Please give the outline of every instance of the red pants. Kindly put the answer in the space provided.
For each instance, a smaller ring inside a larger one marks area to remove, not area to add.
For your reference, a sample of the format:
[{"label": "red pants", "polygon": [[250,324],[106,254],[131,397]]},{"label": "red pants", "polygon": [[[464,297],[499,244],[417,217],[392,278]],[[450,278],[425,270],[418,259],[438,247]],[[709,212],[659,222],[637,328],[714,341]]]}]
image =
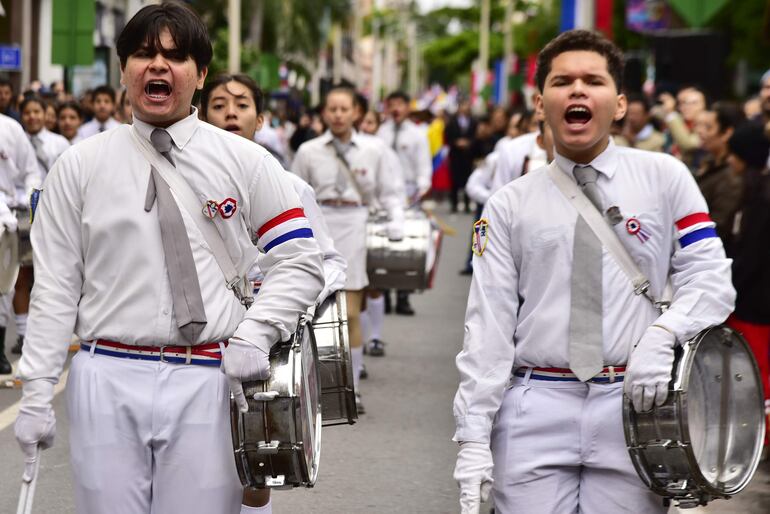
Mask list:
[{"label": "red pants", "polygon": [[[743,321],[732,315],[727,321],[728,325],[742,334],[748,343],[757,361],[763,387],[766,409],[770,402],[770,364],[770,325],[755,324]],[[765,444],[768,445],[770,430],[770,426],[766,426]]]}]

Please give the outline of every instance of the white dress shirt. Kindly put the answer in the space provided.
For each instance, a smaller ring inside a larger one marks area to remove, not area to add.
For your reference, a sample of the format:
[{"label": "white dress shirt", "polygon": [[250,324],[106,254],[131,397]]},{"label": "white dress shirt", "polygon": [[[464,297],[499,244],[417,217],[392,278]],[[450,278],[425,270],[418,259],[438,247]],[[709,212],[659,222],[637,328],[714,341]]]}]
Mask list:
[{"label": "white dress shirt", "polygon": [[[520,177],[522,173],[527,158],[533,149],[537,147],[537,132],[532,132],[508,140],[499,142],[495,147],[495,151],[498,155],[498,159],[497,170],[493,178],[491,190],[495,192],[510,182]],[[529,168],[531,171],[535,168]]]},{"label": "white dress shirt", "polygon": [[114,118],[111,117],[104,122],[100,122],[95,118],[88,122],[83,124],[78,130],[78,136],[83,139],[88,138],[96,134],[116,128],[122,124]]},{"label": "white dress shirt", "polygon": [[49,131],[43,127],[36,135],[28,135],[34,147],[34,138],[38,138],[42,144],[40,156],[36,150],[36,155],[41,176],[42,181],[55,162],[61,154],[71,146],[68,140],[62,136]]},{"label": "white dress shirt", "polygon": [[465,189],[466,194],[475,202],[481,205],[485,204],[493,192],[493,182],[497,169],[497,163],[499,156],[498,152],[494,151],[487,155],[481,165],[474,170],[469,177],[466,184]]},{"label": "white dress shirt", "polygon": [[[398,132],[395,151],[401,162],[406,192],[410,197],[416,195],[421,196],[431,189],[432,181],[432,162],[429,142],[425,131],[409,120],[403,120]],[[388,120],[380,126],[377,135],[392,149],[396,130],[394,120]]]},{"label": "white dress shirt", "polygon": [[[162,243],[156,201],[149,213],[144,208],[151,167],[131,137],[129,124],[93,137],[67,149],[46,178],[31,233],[36,273],[24,350],[19,369],[21,379],[58,378],[66,359],[68,343],[73,331],[83,340],[105,339],[135,345],[185,344],[174,319],[172,299]],[[171,155],[177,168],[201,199],[201,211],[195,213],[179,207],[190,239],[207,321],[197,344],[227,340],[234,335],[267,351],[273,343],[290,338],[299,318],[316,299],[323,286],[321,255],[287,174],[267,151],[247,140],[199,121],[195,108],[190,116],[167,128],[173,140]],[[253,305],[247,312],[225,284],[224,276],[192,216],[202,216],[206,198],[232,207],[218,228],[239,274],[244,277],[260,250],[266,254],[261,263],[267,279]],[[148,140],[154,127],[134,118],[137,135]]]},{"label": "white dress shirt", "polygon": [[22,127],[16,120],[0,113],[0,198],[9,208],[28,207],[31,191],[41,185],[41,177],[34,149]]},{"label": "white dress shirt", "polygon": [[[455,440],[488,443],[490,430],[513,369],[524,366],[569,368],[570,283],[574,234],[577,212],[550,180],[545,167],[538,169],[503,187],[490,198],[482,215],[488,222],[488,241],[482,256],[473,256],[474,271],[466,314],[464,347],[456,359],[461,379],[454,403],[456,426]],[[659,299],[670,274],[674,292],[671,308],[661,315],[645,297],[634,295],[631,282],[604,248],[603,252],[603,349],[605,365],[623,365],[645,329],[654,322],[668,328],[682,344],[707,327],[723,322],[734,307],[735,292],[731,283],[731,264],[710,221],[703,221],[708,208],[687,166],[669,155],[617,147],[613,143],[590,164],[600,173],[597,184],[609,206],[618,206],[624,220],[613,228],[651,284],[651,293]],[[572,180],[574,163],[557,154],[556,163]],[[633,218],[641,225],[645,238],[631,233],[625,224]]]}]

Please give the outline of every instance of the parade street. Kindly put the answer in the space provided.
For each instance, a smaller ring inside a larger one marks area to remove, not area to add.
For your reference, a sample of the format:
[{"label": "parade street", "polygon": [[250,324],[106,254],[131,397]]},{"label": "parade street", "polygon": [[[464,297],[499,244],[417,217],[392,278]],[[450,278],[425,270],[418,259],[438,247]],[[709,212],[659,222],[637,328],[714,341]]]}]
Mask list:
[{"label": "parade street", "polygon": [[[273,495],[273,508],[275,513],[434,513],[447,514],[459,511],[457,487],[452,477],[457,447],[451,440],[453,432],[452,401],[458,382],[454,359],[462,344],[463,320],[470,277],[457,275],[466,257],[470,216],[460,215],[450,218],[444,210],[440,215],[457,229],[459,235],[445,238],[434,289],[413,297],[414,317],[389,315],[386,319],[384,337],[387,344],[385,358],[364,357],[369,376],[361,385],[366,412],[354,426],[337,426],[324,428],[319,478],[314,489],[278,491]],[[58,422],[55,447],[43,453],[33,512],[64,514],[75,513],[68,453],[68,424],[62,385],[54,403]],[[0,469],[0,514],[16,512],[23,458],[13,435],[13,422],[20,393],[19,389],[1,389],[0,394],[0,453],[3,465]],[[770,501],[770,466],[764,462],[747,491],[730,501],[718,501],[708,508],[681,512],[732,513],[746,514],[766,512]],[[15,339],[15,334],[8,334],[8,340]]]}]

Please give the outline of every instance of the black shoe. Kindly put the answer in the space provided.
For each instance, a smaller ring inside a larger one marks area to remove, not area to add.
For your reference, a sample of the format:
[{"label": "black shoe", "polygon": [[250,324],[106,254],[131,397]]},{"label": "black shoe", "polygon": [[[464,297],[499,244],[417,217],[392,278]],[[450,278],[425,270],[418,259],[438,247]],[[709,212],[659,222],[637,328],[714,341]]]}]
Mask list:
[{"label": "black shoe", "polygon": [[387,291],[383,291],[384,299],[384,311],[387,315],[392,313],[392,304],[391,299],[390,292],[386,290]]},{"label": "black shoe", "polygon": [[5,327],[0,327],[0,375],[6,375],[12,373],[12,367],[5,354]]},{"label": "black shoe", "polygon": [[464,276],[469,276],[473,274],[473,269],[469,267],[467,268],[465,268],[459,271],[459,275]]},{"label": "black shoe", "polygon": [[362,364],[359,375],[360,380],[361,379],[367,379],[369,376],[368,372],[365,366],[365,365]]},{"label": "black shoe", "polygon": [[22,336],[18,336],[17,341],[17,343],[12,347],[11,352],[14,354],[21,354],[24,341],[24,337]]},{"label": "black shoe", "polygon": [[396,304],[395,310],[396,314],[403,315],[411,316],[415,314],[414,310],[411,306],[408,297],[403,297],[398,300]]},{"label": "black shoe", "polygon": [[355,393],[355,399],[356,409],[358,414],[365,414],[365,410],[364,406],[362,402],[360,393]]},{"label": "black shoe", "polygon": [[380,357],[385,355],[385,351],[384,349],[385,343],[378,339],[372,339],[368,344],[368,355],[375,357]]}]

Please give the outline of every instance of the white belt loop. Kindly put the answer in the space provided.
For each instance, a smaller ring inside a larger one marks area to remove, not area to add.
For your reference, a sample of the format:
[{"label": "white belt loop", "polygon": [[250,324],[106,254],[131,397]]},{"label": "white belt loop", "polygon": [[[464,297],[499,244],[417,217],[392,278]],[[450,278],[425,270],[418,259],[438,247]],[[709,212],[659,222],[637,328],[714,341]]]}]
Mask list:
[{"label": "white belt loop", "polygon": [[528,385],[528,383],[532,374],[533,368],[531,367],[527,367],[523,379],[522,385]]},{"label": "white belt loop", "polygon": [[607,368],[609,372],[609,383],[614,383],[615,381],[615,367],[613,366],[608,366]]},{"label": "white belt loop", "polygon": [[224,342],[222,341],[221,341],[217,344],[219,345],[221,358],[220,359],[220,368],[221,368],[224,361],[224,352],[226,347]]},{"label": "white belt loop", "polygon": [[192,363],[191,362],[192,356],[192,347],[190,346],[186,346],[186,359],[185,363],[188,364]]},{"label": "white belt loop", "polygon": [[91,341],[89,352],[90,357],[93,358],[95,354],[95,351],[97,346],[97,342],[98,341],[95,340]]}]

